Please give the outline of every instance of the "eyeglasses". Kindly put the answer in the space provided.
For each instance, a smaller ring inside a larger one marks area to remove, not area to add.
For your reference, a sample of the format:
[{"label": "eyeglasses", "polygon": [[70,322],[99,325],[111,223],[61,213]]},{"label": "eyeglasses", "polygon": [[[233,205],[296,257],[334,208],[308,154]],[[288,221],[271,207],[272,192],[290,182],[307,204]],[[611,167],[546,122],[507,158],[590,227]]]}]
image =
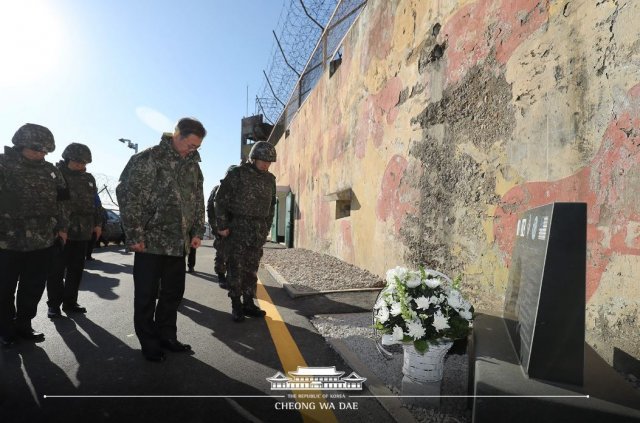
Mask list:
[{"label": "eyeglasses", "polygon": [[182,142],[186,143],[186,147],[188,151],[196,151],[201,148],[201,144],[187,143],[187,137],[182,137],[181,140]]}]

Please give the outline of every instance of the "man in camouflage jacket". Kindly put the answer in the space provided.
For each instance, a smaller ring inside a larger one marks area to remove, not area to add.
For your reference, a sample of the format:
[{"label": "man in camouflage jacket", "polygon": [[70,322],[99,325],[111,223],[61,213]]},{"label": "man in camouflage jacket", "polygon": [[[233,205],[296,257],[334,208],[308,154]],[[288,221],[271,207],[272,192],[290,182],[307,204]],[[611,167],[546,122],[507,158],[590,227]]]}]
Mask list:
[{"label": "man in camouflage jacket", "polygon": [[79,287],[84,269],[87,245],[91,240],[93,231],[100,237],[103,218],[102,209],[96,207],[95,198],[97,194],[96,182],[93,176],[86,171],[86,165],[92,161],[91,151],[86,145],[78,143],[70,143],[62,153],[63,160],[56,165],[64,177],[69,193],[69,198],[65,203],[65,209],[69,215],[69,223],[68,238],[66,244],[61,248],[54,249],[53,261],[47,282],[48,306],[48,317],[53,318],[61,317],[60,306],[68,313],[78,312],[83,313],[87,310],[77,303]]},{"label": "man in camouflage jacket", "polygon": [[249,155],[249,162],[230,168],[221,183],[214,200],[217,229],[218,233],[225,238],[224,247],[228,261],[228,275],[227,279],[232,306],[232,319],[236,322],[244,321],[245,316],[262,317],[266,314],[255,305],[254,300],[257,282],[257,273],[265,242],[273,220],[276,201],[276,189],[275,176],[268,171],[270,164],[276,161],[275,147],[268,142],[260,141],[253,146]]},{"label": "man in camouflage jacket", "polygon": [[54,242],[58,236],[63,244],[66,240],[68,223],[61,200],[67,197],[65,182],[59,170],[43,158],[55,149],[54,136],[48,128],[34,124],[24,124],[12,138],[13,147],[6,147],[0,158],[0,344],[7,346],[14,342],[16,335],[22,338],[38,341],[44,340],[44,334],[33,330],[31,320],[36,316],[37,306],[44,291]]},{"label": "man in camouflage jacket", "polygon": [[224,244],[224,239],[221,235],[217,233],[216,226],[215,208],[214,203],[215,196],[219,188],[218,184],[212,189],[207,202],[207,214],[208,220],[213,232],[214,237],[214,241],[213,245],[216,251],[214,262],[214,270],[218,278],[219,286],[224,289],[228,288],[226,277],[227,271],[227,259],[225,255]]},{"label": "man in camouflage jacket", "polygon": [[160,347],[176,352],[192,350],[190,346],[177,341],[177,310],[183,297],[185,286],[185,256],[191,247],[198,248],[204,235],[204,210],[203,177],[199,166],[200,156],[197,151],[206,135],[206,130],[200,122],[192,118],[183,118],[178,123],[173,134],[165,133],[159,144],[133,156],[122,172],[116,192],[128,247],[135,252],[133,275],[135,292],[134,309],[134,325],[145,358],[151,361],[163,361],[165,357]]}]

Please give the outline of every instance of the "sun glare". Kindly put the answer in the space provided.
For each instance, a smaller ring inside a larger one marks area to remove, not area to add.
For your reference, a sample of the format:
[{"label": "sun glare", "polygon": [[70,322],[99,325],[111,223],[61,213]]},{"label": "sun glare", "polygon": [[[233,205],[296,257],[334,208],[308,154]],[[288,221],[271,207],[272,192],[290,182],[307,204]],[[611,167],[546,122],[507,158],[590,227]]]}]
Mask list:
[{"label": "sun glare", "polygon": [[0,86],[16,86],[37,81],[46,77],[55,70],[61,60],[63,41],[63,29],[61,21],[51,6],[51,2],[44,0],[1,0],[0,5],[0,15],[2,19],[0,26]]}]

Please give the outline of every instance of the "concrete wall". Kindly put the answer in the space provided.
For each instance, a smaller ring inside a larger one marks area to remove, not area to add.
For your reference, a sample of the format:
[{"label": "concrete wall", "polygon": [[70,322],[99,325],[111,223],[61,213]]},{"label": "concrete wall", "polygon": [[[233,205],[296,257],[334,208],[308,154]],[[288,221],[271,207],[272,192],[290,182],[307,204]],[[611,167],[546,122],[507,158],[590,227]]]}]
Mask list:
[{"label": "concrete wall", "polygon": [[[463,275],[466,290],[478,308],[501,310],[518,212],[554,201],[579,201],[588,202],[587,339],[610,362],[616,351],[640,358],[640,220],[640,2],[632,0],[565,0],[561,1],[491,0],[370,0],[343,43],[343,63],[331,78],[327,71],[292,122],[289,135],[277,144],[279,161],[273,168],[280,185],[289,185],[296,196],[295,246],[327,253],[383,276],[390,266],[425,264],[454,276]],[[350,217],[335,219],[335,203],[324,196],[349,188],[353,194]]]}]

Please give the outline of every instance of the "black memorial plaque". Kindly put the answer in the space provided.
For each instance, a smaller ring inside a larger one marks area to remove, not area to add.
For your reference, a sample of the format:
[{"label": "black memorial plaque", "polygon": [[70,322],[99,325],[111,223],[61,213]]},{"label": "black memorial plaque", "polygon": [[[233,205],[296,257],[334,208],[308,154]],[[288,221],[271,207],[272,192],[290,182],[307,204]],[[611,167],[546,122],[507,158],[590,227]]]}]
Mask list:
[{"label": "black memorial plaque", "polygon": [[583,385],[586,277],[586,203],[553,203],[527,211],[520,216],[516,228],[516,241],[511,265],[503,315],[511,340],[525,372],[530,377],[549,381],[579,385]]}]

